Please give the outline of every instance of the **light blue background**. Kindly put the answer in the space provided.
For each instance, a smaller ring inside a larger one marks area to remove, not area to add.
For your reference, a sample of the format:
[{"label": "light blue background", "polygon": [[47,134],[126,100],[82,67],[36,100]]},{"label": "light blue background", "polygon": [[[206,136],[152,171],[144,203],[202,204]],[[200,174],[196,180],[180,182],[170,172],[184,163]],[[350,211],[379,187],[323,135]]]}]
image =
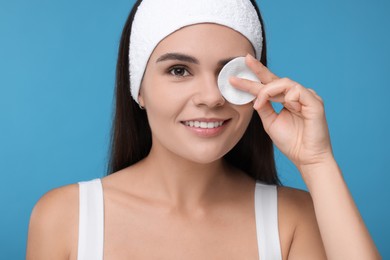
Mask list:
[{"label": "light blue background", "polygon": [[[108,143],[113,99],[114,74],[119,37],[129,11],[134,1],[74,0],[16,0],[10,1],[0,0],[0,206],[0,246],[3,259],[24,259],[29,216],[34,203],[47,191],[58,186],[104,176],[106,167]],[[259,1],[266,24],[269,48],[269,66],[277,74],[290,77],[308,87],[314,88],[325,100],[328,120],[335,154],[362,215],[384,259],[390,258],[390,250],[388,246],[390,240],[389,177],[390,118],[388,114],[390,62],[390,2],[385,0],[295,0]],[[287,162],[283,156],[277,153],[279,171],[285,184],[296,187],[305,188],[292,163]]]}]

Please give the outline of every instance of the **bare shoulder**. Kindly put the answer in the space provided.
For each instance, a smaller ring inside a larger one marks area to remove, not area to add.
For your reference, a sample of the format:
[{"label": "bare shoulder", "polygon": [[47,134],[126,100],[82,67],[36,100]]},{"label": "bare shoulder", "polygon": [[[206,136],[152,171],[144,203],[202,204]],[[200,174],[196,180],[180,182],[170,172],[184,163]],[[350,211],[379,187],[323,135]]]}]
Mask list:
[{"label": "bare shoulder", "polygon": [[284,210],[288,210],[290,214],[298,217],[303,214],[312,212],[314,209],[312,200],[309,192],[302,190],[290,187],[280,186],[278,189],[278,201],[280,205]]},{"label": "bare shoulder", "polygon": [[318,226],[312,199],[309,192],[289,187],[278,187],[278,205],[279,224],[282,247],[283,255],[286,256],[288,255],[288,259],[326,259],[325,253]]},{"label": "bare shoulder", "polygon": [[74,184],[54,189],[48,192],[41,197],[34,207],[31,214],[29,227],[27,249],[27,259],[71,259],[75,252],[77,243],[78,227],[78,200],[79,193],[78,184]]}]

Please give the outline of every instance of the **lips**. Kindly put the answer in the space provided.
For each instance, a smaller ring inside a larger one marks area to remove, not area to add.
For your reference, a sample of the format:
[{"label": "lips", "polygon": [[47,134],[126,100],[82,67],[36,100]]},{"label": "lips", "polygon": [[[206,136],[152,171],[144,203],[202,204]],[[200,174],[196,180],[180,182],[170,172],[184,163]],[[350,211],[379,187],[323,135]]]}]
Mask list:
[{"label": "lips", "polygon": [[204,137],[212,137],[220,134],[230,120],[230,119],[225,120],[223,119],[193,119],[191,120],[181,121],[182,124],[193,133],[199,136]]}]

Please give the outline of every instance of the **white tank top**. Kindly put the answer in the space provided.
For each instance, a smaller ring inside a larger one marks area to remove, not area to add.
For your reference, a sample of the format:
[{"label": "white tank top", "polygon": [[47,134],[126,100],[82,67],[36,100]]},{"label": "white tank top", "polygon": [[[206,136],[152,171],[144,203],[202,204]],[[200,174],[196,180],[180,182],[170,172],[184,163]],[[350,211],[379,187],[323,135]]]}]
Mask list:
[{"label": "white tank top", "polygon": [[[78,260],[103,260],[104,238],[104,205],[102,184],[100,179],[93,180],[79,183],[79,223]],[[256,181],[255,197],[254,200],[258,249],[259,253],[259,259],[264,260],[280,260],[282,259],[278,227],[277,202],[277,188],[273,185],[266,185]]]}]

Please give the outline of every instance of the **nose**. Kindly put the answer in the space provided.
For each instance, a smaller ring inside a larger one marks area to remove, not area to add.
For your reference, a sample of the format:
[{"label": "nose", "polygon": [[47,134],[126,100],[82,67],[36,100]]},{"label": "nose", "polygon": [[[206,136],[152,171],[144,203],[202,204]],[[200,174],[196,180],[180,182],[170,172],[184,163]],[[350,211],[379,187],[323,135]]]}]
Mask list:
[{"label": "nose", "polygon": [[222,95],[218,87],[217,82],[217,78],[215,75],[211,76],[212,75],[208,75],[203,77],[202,78],[202,79],[197,82],[196,90],[197,90],[193,98],[194,103],[198,106],[206,106],[210,108],[223,106],[225,104],[225,100]]}]

